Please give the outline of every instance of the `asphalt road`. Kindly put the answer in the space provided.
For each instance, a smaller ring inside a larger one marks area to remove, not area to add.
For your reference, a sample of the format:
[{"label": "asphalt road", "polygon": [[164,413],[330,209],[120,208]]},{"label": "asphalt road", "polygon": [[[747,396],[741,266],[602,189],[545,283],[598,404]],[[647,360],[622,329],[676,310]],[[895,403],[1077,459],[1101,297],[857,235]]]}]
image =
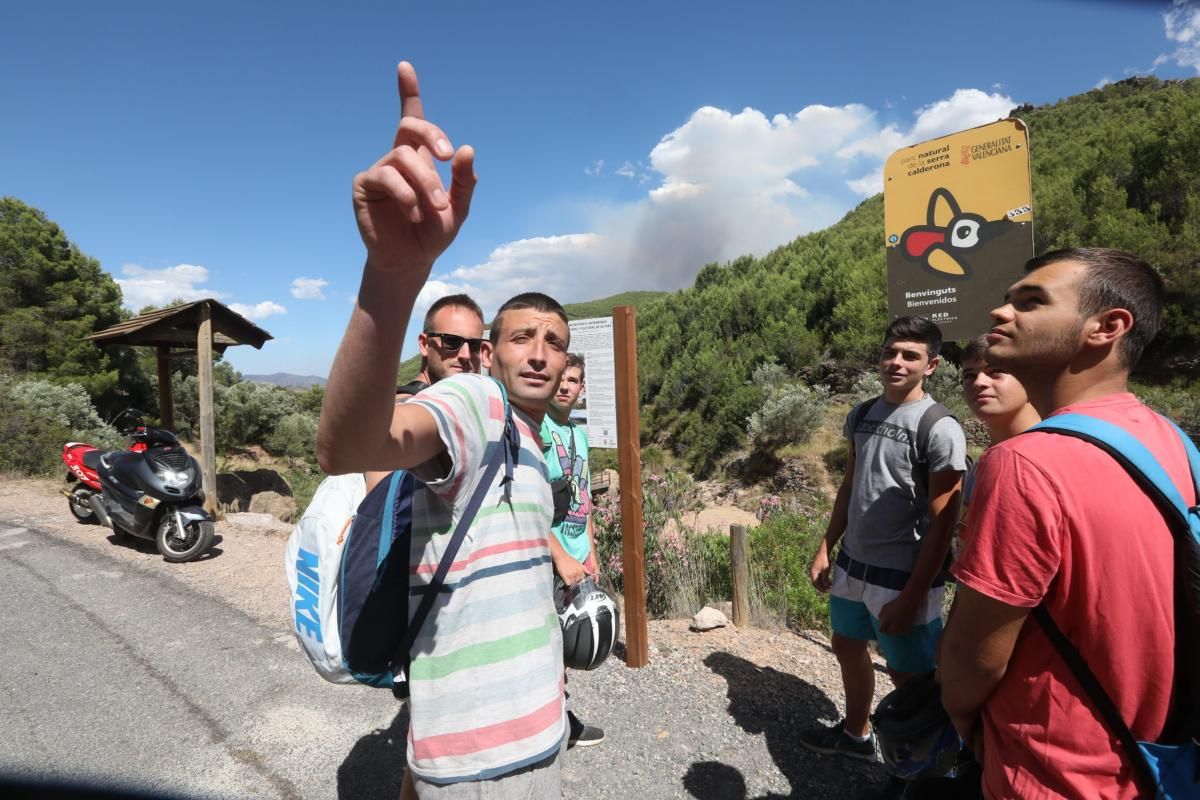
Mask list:
[{"label": "asphalt road", "polygon": [[168,563],[159,571],[138,569],[94,550],[0,518],[0,781],[42,780],[184,798],[397,798],[403,771],[406,721],[402,706],[383,690],[324,683],[300,655],[291,637],[260,624],[236,608],[193,591],[172,576]]}]

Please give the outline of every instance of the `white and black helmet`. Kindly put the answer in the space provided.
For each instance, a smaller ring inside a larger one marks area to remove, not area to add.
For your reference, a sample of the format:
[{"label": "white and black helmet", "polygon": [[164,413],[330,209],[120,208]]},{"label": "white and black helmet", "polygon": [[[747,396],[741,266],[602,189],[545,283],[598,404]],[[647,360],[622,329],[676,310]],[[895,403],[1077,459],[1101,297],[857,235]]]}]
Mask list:
[{"label": "white and black helmet", "polygon": [[559,615],[564,649],[564,665],[572,669],[591,670],[601,665],[609,655],[617,639],[619,628],[619,612],[613,600],[588,576],[576,585],[568,587],[556,575],[554,593],[556,609]]},{"label": "white and black helmet", "polygon": [[961,748],[961,742],[940,699],[940,689],[931,672],[913,678],[903,686],[894,690],[883,699],[872,716],[872,721],[885,768],[892,774],[908,780],[924,775],[945,775],[955,764]]}]

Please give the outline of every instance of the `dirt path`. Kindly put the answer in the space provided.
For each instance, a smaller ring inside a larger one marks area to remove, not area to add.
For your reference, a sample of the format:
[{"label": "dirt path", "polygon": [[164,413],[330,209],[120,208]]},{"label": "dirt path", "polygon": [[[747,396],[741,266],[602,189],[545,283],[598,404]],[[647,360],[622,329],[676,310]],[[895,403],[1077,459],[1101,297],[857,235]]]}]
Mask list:
[{"label": "dirt path", "polygon": [[[662,620],[649,623],[650,664],[642,669],[628,669],[620,658],[612,658],[594,672],[570,674],[571,707],[583,718],[605,728],[609,739],[600,746],[572,752],[564,766],[565,796],[594,798],[671,797],[723,800],[796,796],[865,797],[881,784],[884,774],[879,766],[812,755],[798,746],[797,733],[818,721],[841,718],[841,687],[838,667],[823,636],[778,630],[724,628],[704,634],[689,632],[686,620]],[[272,629],[290,632],[289,597],[283,575],[282,557],[289,527],[281,525],[269,530],[222,521],[217,524],[219,543],[208,558],[176,566],[162,560],[151,542],[118,542],[106,528],[74,522],[56,481],[8,477],[0,479],[0,518],[11,524],[33,526],[145,570],[168,570],[194,590],[221,599]],[[880,674],[876,695],[880,699],[890,684]]]}]

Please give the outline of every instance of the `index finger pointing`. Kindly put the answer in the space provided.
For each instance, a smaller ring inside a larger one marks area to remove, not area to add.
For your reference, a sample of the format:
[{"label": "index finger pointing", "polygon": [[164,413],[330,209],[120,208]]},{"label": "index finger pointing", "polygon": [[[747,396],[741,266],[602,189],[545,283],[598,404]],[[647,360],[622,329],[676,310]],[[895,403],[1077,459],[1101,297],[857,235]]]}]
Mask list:
[{"label": "index finger pointing", "polygon": [[415,69],[408,61],[399,62],[397,73],[399,94],[401,99],[401,117],[415,117],[419,119],[424,119],[424,115],[418,80]]}]

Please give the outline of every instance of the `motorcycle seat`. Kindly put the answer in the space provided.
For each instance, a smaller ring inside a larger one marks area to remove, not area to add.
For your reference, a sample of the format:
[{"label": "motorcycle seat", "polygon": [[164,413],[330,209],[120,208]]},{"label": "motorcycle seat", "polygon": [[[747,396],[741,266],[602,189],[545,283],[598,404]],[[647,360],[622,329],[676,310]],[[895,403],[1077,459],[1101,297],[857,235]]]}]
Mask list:
[{"label": "motorcycle seat", "polygon": [[99,469],[101,458],[106,452],[96,449],[87,452],[83,454],[82,461],[83,465],[89,469],[95,471]]}]

